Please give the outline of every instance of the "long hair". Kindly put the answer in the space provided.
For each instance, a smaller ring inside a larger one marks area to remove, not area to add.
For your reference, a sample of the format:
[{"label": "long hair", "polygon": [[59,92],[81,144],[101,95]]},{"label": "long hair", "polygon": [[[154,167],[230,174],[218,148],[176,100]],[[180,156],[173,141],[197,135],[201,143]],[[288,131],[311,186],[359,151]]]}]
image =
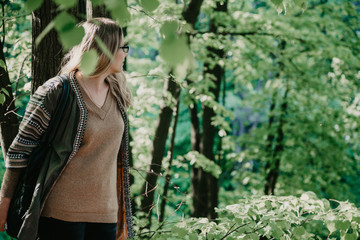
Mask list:
[{"label": "long hair", "polygon": [[[94,72],[88,77],[96,77],[107,71],[111,65],[111,60],[100,48],[96,40],[98,37],[103,43],[114,57],[121,45],[121,41],[123,36],[121,27],[113,20],[106,18],[94,18],[81,23],[79,24],[85,29],[85,34],[80,44],[75,46],[67,53],[63,59],[60,74],[67,74],[79,70],[81,60],[84,52],[93,49],[97,50],[98,57],[98,61]],[[110,74],[106,80],[108,82],[111,94],[127,109],[131,104],[132,95],[130,90],[127,85],[126,79],[124,73],[120,72],[121,73]]]}]

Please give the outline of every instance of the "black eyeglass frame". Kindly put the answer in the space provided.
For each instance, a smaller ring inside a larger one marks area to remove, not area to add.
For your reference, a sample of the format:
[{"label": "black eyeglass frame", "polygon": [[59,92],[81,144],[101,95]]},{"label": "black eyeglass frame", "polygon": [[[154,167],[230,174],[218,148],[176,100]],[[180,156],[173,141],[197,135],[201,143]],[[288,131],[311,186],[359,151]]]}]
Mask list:
[{"label": "black eyeglass frame", "polygon": [[130,48],[128,45],[124,45],[126,46],[118,47],[121,49],[123,49],[121,50],[125,53],[128,53]]}]

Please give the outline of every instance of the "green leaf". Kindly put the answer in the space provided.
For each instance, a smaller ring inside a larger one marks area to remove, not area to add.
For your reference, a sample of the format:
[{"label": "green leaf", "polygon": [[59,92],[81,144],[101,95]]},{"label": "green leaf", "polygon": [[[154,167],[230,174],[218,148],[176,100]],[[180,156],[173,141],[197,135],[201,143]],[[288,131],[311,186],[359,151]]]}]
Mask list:
[{"label": "green leaf", "polygon": [[5,62],[1,59],[0,60],[0,67],[4,69],[5,70],[6,70],[6,66]]},{"label": "green leaf", "polygon": [[186,237],[184,236],[188,235],[188,230],[187,232],[184,228],[176,227],[176,226],[172,228],[173,233],[180,237]]},{"label": "green leaf", "polygon": [[95,40],[101,50],[109,59],[113,59],[113,55],[112,54],[109,50],[105,44],[99,37],[95,37]]},{"label": "green leaf", "polygon": [[65,8],[70,8],[76,5],[77,1],[78,0],[54,0],[54,1],[56,4]]},{"label": "green leaf", "polygon": [[345,240],[357,240],[358,238],[358,232],[354,232],[350,234],[348,232],[345,236]]},{"label": "green leaf", "polygon": [[304,10],[307,8],[307,0],[294,0],[295,4],[300,7]]},{"label": "green leaf", "polygon": [[279,6],[282,4],[283,0],[271,0],[271,1],[274,5]]},{"label": "green leaf", "polygon": [[104,3],[104,0],[91,0],[92,6],[93,7],[99,6],[100,5]]},{"label": "green leaf", "polygon": [[159,1],[157,0],[141,0],[140,3],[141,5],[146,11],[151,12],[155,10],[159,5]]},{"label": "green leaf", "polygon": [[351,224],[350,221],[344,220],[346,221],[337,221],[336,220],[335,225],[337,229],[346,230],[350,227]]},{"label": "green leaf", "polygon": [[198,238],[197,234],[193,233],[190,233],[188,236],[190,240],[198,240]]},{"label": "green leaf", "polygon": [[90,51],[84,52],[84,53],[81,60],[80,67],[81,71],[87,76],[91,75],[95,70],[97,65],[98,59],[98,55],[95,49],[91,49]]},{"label": "green leaf", "polygon": [[159,50],[160,55],[164,60],[166,62],[171,66],[175,66],[184,62],[184,60],[188,57],[190,53],[185,37],[182,37],[178,38],[169,39],[162,41],[160,45]]},{"label": "green leaf", "polygon": [[25,3],[25,8],[30,11],[34,11],[40,7],[42,5],[43,1],[44,0],[27,0]]},{"label": "green leaf", "polygon": [[76,25],[76,21],[74,17],[67,13],[68,12],[63,11],[63,12],[56,16],[54,20],[54,26],[56,30],[60,33],[65,32],[72,30],[75,26]]},{"label": "green leaf", "polygon": [[190,163],[190,165],[194,165],[199,168],[201,168],[205,171],[208,172],[214,176],[214,177],[219,178],[219,177],[221,173],[221,168],[213,161],[212,161],[204,156],[204,155],[196,151],[191,151],[185,155],[185,157]]},{"label": "green leaf", "polygon": [[39,35],[36,39],[35,42],[36,45],[39,45],[43,38],[54,28],[55,24],[54,20],[53,22],[52,20],[46,27]]},{"label": "green leaf", "polygon": [[165,40],[171,40],[171,39],[176,37],[176,35],[178,28],[178,23],[175,21],[167,21],[165,22],[164,22],[160,29],[160,32],[162,36]]},{"label": "green leaf", "polygon": [[280,237],[283,236],[284,232],[279,227],[277,224],[272,222],[272,223],[269,224],[271,228],[271,234],[274,238],[278,239],[282,238]]},{"label": "green leaf", "polygon": [[293,231],[293,233],[294,235],[299,237],[305,234],[306,232],[305,228],[303,226],[300,226],[296,227]]},{"label": "green leaf", "polygon": [[0,103],[1,105],[4,104],[5,100],[6,100],[6,96],[4,94],[0,93]]},{"label": "green leaf", "polygon": [[336,225],[334,221],[330,221],[326,223],[326,225],[328,229],[330,232],[331,233],[336,231],[337,229],[336,230]]},{"label": "green leaf", "polygon": [[118,22],[121,27],[123,27],[130,21],[131,17],[130,13],[127,8],[127,4],[125,0],[106,0],[106,6],[108,11],[110,11],[112,18]]},{"label": "green leaf", "polygon": [[74,46],[80,43],[85,33],[83,28],[81,27],[77,27],[77,26],[72,29],[68,31],[60,33],[59,36],[61,42],[65,50],[69,49]]},{"label": "green leaf", "polygon": [[259,236],[257,234],[253,233],[249,234],[248,234],[242,239],[249,240],[259,240]]},{"label": "green leaf", "polygon": [[7,89],[3,88],[0,90],[8,96],[10,96],[9,91],[8,93]]}]

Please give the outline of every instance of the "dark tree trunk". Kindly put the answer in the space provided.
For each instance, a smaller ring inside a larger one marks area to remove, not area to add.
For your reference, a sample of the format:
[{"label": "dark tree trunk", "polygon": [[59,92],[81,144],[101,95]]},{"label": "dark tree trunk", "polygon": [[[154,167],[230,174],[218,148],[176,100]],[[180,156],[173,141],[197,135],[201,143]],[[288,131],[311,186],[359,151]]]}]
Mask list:
[{"label": "dark tree trunk", "polygon": [[[144,186],[143,187],[142,192],[144,195],[141,202],[141,210],[149,214],[148,218],[151,225],[151,209],[153,206],[153,202],[155,191],[151,190],[156,186],[157,177],[160,172],[163,158],[165,153],[165,146],[168,134],[170,124],[173,112],[173,110],[170,106],[166,106],[161,108],[158,125],[157,126],[153,143],[152,159],[149,173],[147,174]],[[179,97],[180,89],[175,81],[170,77],[169,81],[167,81],[165,87],[168,92],[176,99]]]},{"label": "dark tree trunk", "polygon": [[[194,209],[192,215],[195,217],[207,217],[214,220],[217,216],[215,209],[218,204],[218,180],[213,176],[200,168],[194,168],[192,172],[193,202]],[[202,132],[200,142],[200,152],[210,160],[215,161],[214,152],[214,141],[216,132],[216,128],[211,123],[212,119],[216,114],[213,109],[213,108],[203,105],[203,111]],[[208,90],[215,96],[215,101],[219,101],[219,95],[221,87],[221,83],[224,76],[225,69],[217,63],[212,69],[209,63],[205,62],[204,67],[204,75],[209,75],[214,76],[215,87]],[[207,47],[208,53],[208,59],[214,59],[212,58],[220,59],[224,57],[224,51],[220,49],[216,49],[211,47]],[[227,1],[223,2],[224,3],[217,2],[214,11],[219,12],[227,12]],[[210,32],[216,33],[218,26],[214,19],[210,19]]]},{"label": "dark tree trunk", "polygon": [[[287,98],[289,90],[288,84],[286,84],[286,88],[283,99],[281,105],[281,112],[279,118],[279,125],[276,132],[276,135],[270,133],[267,138],[266,152],[269,153],[269,157],[266,163],[265,168],[266,175],[265,180],[266,180],[265,184],[264,193],[267,195],[275,195],[275,188],[279,173],[281,155],[284,148],[283,144],[284,134],[283,129],[285,122],[285,117],[287,113]],[[274,113],[276,105],[276,94],[274,94],[272,98],[272,102],[270,106],[270,113],[271,115],[269,119],[269,131],[271,131],[272,126],[276,120]],[[276,77],[280,77],[280,72],[284,71],[284,63],[279,60],[279,72]],[[280,49],[284,50],[286,46],[286,41],[282,40],[280,45]]]},{"label": "dark tree trunk", "polygon": [[[0,105],[0,124],[1,146],[2,152],[5,160],[6,153],[17,133],[19,124],[18,120],[14,111],[15,110],[14,101],[12,93],[12,89],[8,73],[6,69],[0,67],[0,90],[5,89],[9,94],[9,96],[5,95],[6,98],[4,103]],[[0,43],[0,59],[6,64],[6,62],[3,50],[4,44],[1,40]],[[4,94],[4,90],[0,92]]]},{"label": "dark tree trunk", "polygon": [[47,80],[53,77],[58,74],[61,65],[61,61],[63,57],[62,46],[58,40],[56,31],[53,29],[46,35],[38,45],[35,44],[35,40],[39,35],[53,19],[55,16],[56,6],[53,1],[45,0],[40,8],[32,13],[32,80],[32,93],[34,93],[38,87],[44,83]]},{"label": "dark tree trunk", "polygon": [[[287,111],[287,102],[288,88],[287,88],[284,95],[283,101],[281,105],[281,112],[279,120],[279,125],[277,131],[277,136],[275,144],[276,144],[274,150],[271,150],[273,142],[275,137],[273,135],[269,135],[268,140],[268,146],[267,148],[269,152],[272,152],[272,156],[265,166],[265,170],[267,174],[266,177],[265,189],[264,193],[267,195],[274,195],[275,191],[275,187],[279,174],[279,170],[280,164],[281,154],[284,149],[284,144],[283,142],[284,138],[284,134],[283,129],[285,122],[285,118]],[[272,121],[273,123],[273,118]]]},{"label": "dark tree trunk", "polygon": [[171,174],[170,174],[172,166],[172,162],[174,154],[174,150],[175,142],[176,131],[179,113],[180,97],[180,93],[176,101],[176,110],[173,123],[173,131],[171,137],[169,148],[170,153],[169,160],[169,164],[167,169],[167,173],[165,176],[165,183],[162,198],[160,210],[159,222],[163,222],[165,214],[165,208],[167,201],[167,195],[170,184],[171,178]]},{"label": "dark tree trunk", "polygon": [[111,18],[111,15],[109,11],[107,11],[105,5],[100,5],[98,6],[97,6],[93,8],[92,9],[92,15],[90,16],[95,17],[104,17]]},{"label": "dark tree trunk", "polygon": [[[149,224],[147,227],[151,227],[151,209],[153,205],[154,191],[146,193],[146,189],[150,190],[156,186],[157,176],[160,172],[162,161],[165,151],[165,146],[169,128],[173,112],[173,109],[167,106],[165,106],[160,110],[159,121],[155,134],[153,144],[152,159],[150,167],[151,171],[147,174],[146,179],[142,191],[143,197],[141,201],[141,210],[147,214],[148,214]],[[191,0],[187,8],[185,8],[182,14],[186,22],[194,26],[197,20],[201,5],[204,0]],[[176,100],[180,92],[180,86],[169,77],[166,81],[165,84],[167,91],[171,93]],[[154,173],[150,172],[153,171]]]},{"label": "dark tree trunk", "polygon": [[78,0],[78,2],[76,6],[72,8],[71,8],[69,12],[75,17],[78,22],[79,22],[83,21],[87,19],[87,1],[85,0]]}]

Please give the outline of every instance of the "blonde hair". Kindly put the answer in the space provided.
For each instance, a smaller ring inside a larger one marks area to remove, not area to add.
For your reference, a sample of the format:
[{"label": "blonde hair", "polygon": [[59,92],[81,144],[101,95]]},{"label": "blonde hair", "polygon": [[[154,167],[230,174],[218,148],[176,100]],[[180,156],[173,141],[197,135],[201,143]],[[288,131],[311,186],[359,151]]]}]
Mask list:
[{"label": "blonde hair", "polygon": [[[81,23],[79,24],[85,29],[85,34],[80,44],[73,47],[65,56],[62,63],[60,74],[67,74],[79,70],[81,60],[84,52],[94,48],[97,51],[98,57],[97,65],[94,72],[88,77],[96,77],[104,73],[110,68],[112,61],[101,49],[97,43],[96,38],[102,41],[113,56],[116,54],[121,44],[123,36],[121,27],[113,20],[106,18],[94,18]],[[131,99],[132,97],[131,92],[127,85],[126,79],[124,73],[120,72],[121,73],[110,74],[106,79],[109,85],[110,91],[115,98],[127,109],[131,104]]]}]

